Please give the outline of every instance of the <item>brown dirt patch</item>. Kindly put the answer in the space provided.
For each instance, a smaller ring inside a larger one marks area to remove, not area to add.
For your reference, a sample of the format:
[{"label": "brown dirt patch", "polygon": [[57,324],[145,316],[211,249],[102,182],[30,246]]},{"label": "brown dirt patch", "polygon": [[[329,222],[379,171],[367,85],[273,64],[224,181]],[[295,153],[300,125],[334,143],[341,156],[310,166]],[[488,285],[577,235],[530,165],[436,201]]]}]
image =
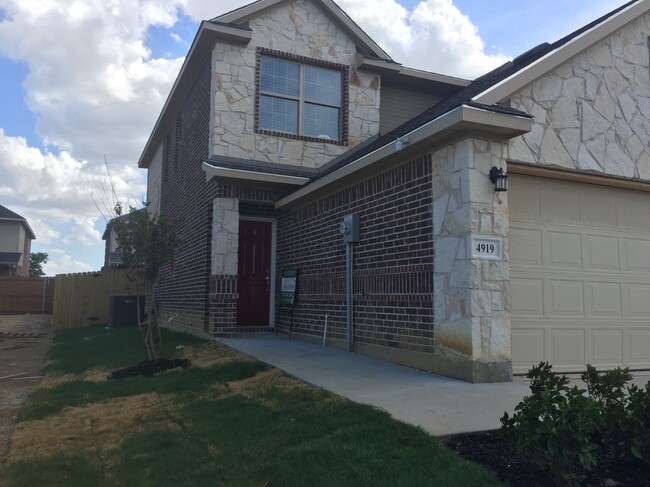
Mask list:
[{"label": "brown dirt patch", "polygon": [[253,399],[272,390],[276,390],[284,392],[297,389],[310,390],[314,390],[312,387],[303,382],[287,377],[280,369],[272,369],[259,373],[252,377],[237,381],[228,382],[227,384],[229,393],[238,394]]},{"label": "brown dirt patch", "polygon": [[[21,373],[20,378],[42,376],[45,357],[52,341],[51,315],[0,315],[0,377]],[[22,380],[13,380],[9,378],[0,380],[0,466],[4,463],[9,450],[11,436],[20,410],[23,406],[30,392],[39,384],[40,380],[36,379]]]},{"label": "brown dirt patch", "polygon": [[79,374],[74,374],[52,375],[45,376],[38,386],[40,388],[51,389],[65,383],[74,381],[97,382],[102,382],[106,381],[110,372],[108,369],[92,369]]},{"label": "brown dirt patch", "polygon": [[174,409],[173,402],[153,393],[124,397],[78,407],[65,408],[57,415],[39,420],[28,421],[18,424],[13,434],[12,447],[8,461],[12,462],[17,460],[49,457],[56,454],[78,451],[100,453],[118,446],[126,432],[135,432],[150,428],[153,423],[172,429],[177,427],[169,418]]},{"label": "brown dirt patch", "polygon": [[208,343],[198,346],[188,346],[182,349],[180,356],[191,361],[192,366],[202,368],[209,368],[213,366],[237,362],[248,362],[253,361],[253,359],[235,350],[220,343]]}]

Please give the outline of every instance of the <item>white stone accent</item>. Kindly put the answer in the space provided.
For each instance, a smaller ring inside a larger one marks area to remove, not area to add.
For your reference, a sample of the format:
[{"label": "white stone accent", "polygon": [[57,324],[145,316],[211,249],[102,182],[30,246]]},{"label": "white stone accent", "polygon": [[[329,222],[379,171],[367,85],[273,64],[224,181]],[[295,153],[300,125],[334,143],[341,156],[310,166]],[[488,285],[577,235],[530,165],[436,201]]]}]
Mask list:
[{"label": "white stone accent", "polygon": [[650,91],[649,56],[647,39],[650,34],[650,13],[630,23],[541,78],[522,89],[510,98],[512,108],[522,110],[534,116],[532,131],[509,142],[508,155],[509,160],[556,166],[640,179],[650,182]]},{"label": "white stone accent", "polygon": [[[305,0],[294,0],[261,12],[248,23],[254,35],[247,47],[218,41],[212,53],[213,101],[213,111],[210,121],[210,155],[219,155],[310,167],[318,167],[356,145],[379,132],[380,75],[352,68],[356,62],[356,44],[318,7],[318,3]],[[254,133],[255,69],[257,47],[263,47],[288,53],[350,66],[349,102],[348,125],[349,147],[322,142],[309,142]]]},{"label": "white stone accent", "polygon": [[216,198],[213,202],[213,216],[212,235],[211,258],[211,275],[237,275],[238,263],[239,221],[239,200],[231,198]]},{"label": "white stone accent", "polygon": [[436,353],[458,355],[466,359],[487,363],[506,363],[510,360],[509,281],[508,253],[504,247],[503,261],[490,261],[469,258],[467,246],[471,234],[502,237],[506,247],[509,226],[508,217],[507,193],[496,193],[488,175],[492,166],[505,167],[506,143],[480,139],[465,139],[433,153],[434,289],[434,322]]}]

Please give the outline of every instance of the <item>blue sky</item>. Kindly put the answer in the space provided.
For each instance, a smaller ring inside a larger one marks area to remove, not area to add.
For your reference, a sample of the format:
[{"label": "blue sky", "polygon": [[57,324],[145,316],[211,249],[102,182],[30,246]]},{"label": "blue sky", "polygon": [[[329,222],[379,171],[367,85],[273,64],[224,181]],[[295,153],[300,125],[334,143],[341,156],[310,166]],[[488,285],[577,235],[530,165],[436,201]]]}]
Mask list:
[{"label": "blue sky", "polygon": [[[120,199],[135,202],[145,199],[146,173],[136,168],[137,160],[197,30],[200,19],[215,16],[248,3],[244,0],[49,0],[0,0],[0,203],[28,218],[37,236],[32,250],[49,252],[51,261],[44,267],[48,275],[99,269],[103,263],[103,242],[101,238],[111,201],[105,197],[108,185],[104,160],[108,163]],[[554,41],[622,4],[623,0],[594,0],[587,2],[568,0],[430,0],[423,2],[410,0],[339,0],[339,5],[398,62],[414,67],[471,79],[544,41]]]}]

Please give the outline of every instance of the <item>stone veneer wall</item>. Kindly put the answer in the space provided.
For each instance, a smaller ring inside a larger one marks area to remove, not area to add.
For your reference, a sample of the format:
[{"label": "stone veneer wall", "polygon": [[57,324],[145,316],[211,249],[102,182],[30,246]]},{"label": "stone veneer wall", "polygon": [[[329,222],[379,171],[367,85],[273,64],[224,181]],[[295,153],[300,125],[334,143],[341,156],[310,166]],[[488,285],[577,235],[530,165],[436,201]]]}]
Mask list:
[{"label": "stone veneer wall", "polygon": [[511,98],[511,106],[535,116],[532,132],[512,140],[508,153],[509,160],[550,165],[646,180],[650,180],[650,86],[648,40],[650,32],[650,14],[637,19],[522,90]]},{"label": "stone veneer wall", "polygon": [[[433,191],[434,297],[436,372],[476,382],[509,380],[512,376],[510,346],[510,303],[508,248],[508,216],[507,193],[497,193],[488,177],[491,166],[503,167],[507,143],[478,139],[464,139],[433,153]],[[471,258],[468,241],[471,234],[503,238],[503,261],[495,261]]]},{"label": "stone veneer wall", "polygon": [[[339,191],[324,198],[289,211],[280,211],[278,216],[277,269],[276,289],[280,289],[280,277],[285,268],[299,267],[297,304],[293,316],[293,333],[315,341],[322,341],[325,315],[329,314],[327,337],[329,344],[344,347],[346,332],[345,247],[338,228],[345,214],[360,214],[361,242],[354,244],[354,350],[422,368],[429,368],[433,345],[432,265],[433,261],[431,203],[431,159],[425,156]],[[287,333],[290,322],[290,311],[279,304],[276,319],[280,332]]]},{"label": "stone veneer wall", "polygon": [[379,132],[380,76],[350,68],[349,98],[348,123],[348,147],[331,143],[296,140],[280,136],[255,134],[255,82],[256,48],[262,47],[295,55],[352,66],[356,59],[356,45],[313,2],[306,0],[296,0],[290,3],[265,11],[249,22],[254,35],[247,47],[217,42],[212,55],[213,111],[211,115],[211,130],[210,155],[225,156],[313,167],[317,167]]}]

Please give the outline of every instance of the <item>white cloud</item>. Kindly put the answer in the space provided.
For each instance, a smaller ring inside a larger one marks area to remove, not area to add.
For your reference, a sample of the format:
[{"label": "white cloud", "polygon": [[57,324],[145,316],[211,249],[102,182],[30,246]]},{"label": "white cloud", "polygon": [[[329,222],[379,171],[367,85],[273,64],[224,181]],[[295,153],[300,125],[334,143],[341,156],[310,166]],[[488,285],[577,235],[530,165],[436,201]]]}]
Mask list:
[{"label": "white cloud", "polygon": [[43,270],[47,276],[54,276],[58,274],[66,273],[87,272],[97,270],[90,265],[74,258],[59,249],[58,251],[47,252],[50,258],[47,263],[43,265]]},{"label": "white cloud", "polygon": [[25,81],[28,107],[37,115],[37,130],[46,143],[70,152],[76,158],[91,160],[101,159],[105,154],[110,160],[128,161],[133,164],[140,152],[184,59],[153,59],[145,43],[147,30],[151,26],[171,27],[177,20],[178,0],[75,0],[62,2],[58,0],[25,1],[19,0],[0,0],[0,6],[6,17],[0,24],[0,54],[27,63],[30,71]]},{"label": "white cloud", "polygon": [[485,46],[478,33],[477,29],[466,16],[461,13],[451,0],[428,0],[420,2],[411,10],[406,9],[393,0],[339,0],[339,4],[366,33],[391,55],[394,60],[407,66],[470,79],[477,77],[506,62],[508,58],[502,55],[489,55],[485,53]]}]

